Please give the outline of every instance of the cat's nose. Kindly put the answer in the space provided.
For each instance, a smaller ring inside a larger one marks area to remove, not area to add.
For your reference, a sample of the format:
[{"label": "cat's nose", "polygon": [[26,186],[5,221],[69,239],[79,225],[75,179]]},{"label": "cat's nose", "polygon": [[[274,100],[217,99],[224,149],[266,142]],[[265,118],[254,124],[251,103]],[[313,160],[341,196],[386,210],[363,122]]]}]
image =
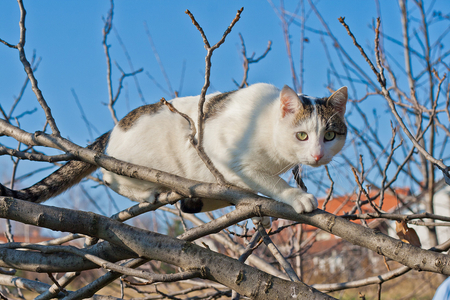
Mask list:
[{"label": "cat's nose", "polygon": [[321,154],[312,154],[312,157],[316,160],[314,161],[319,162],[319,160],[325,155]]}]

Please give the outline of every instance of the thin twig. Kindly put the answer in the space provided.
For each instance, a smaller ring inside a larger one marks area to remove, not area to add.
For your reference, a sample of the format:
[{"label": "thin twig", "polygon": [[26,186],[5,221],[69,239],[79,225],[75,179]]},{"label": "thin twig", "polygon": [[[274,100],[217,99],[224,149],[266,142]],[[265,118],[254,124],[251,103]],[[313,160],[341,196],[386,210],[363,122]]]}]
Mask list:
[{"label": "thin twig", "polygon": [[399,148],[402,145],[403,141],[399,141],[401,142],[395,147],[394,146],[395,141],[396,131],[391,122],[392,137],[391,140],[391,151],[388,156],[383,173],[383,176],[380,187],[380,198],[379,205],[380,209],[382,209],[384,197],[385,189],[385,185],[387,178],[387,170],[391,162],[393,154],[394,154],[395,150]]},{"label": "thin twig", "polygon": [[107,68],[107,83],[109,99],[109,103],[108,107],[111,113],[112,119],[113,117],[114,124],[118,124],[118,119],[115,111],[113,107],[114,103],[113,95],[112,78],[111,61],[111,57],[109,51],[110,46],[107,42],[108,35],[110,34],[112,28],[112,24],[114,9],[114,4],[113,0],[110,0],[110,9],[108,12],[107,18],[104,21],[103,34],[103,38],[102,42],[106,58]]},{"label": "thin twig", "polygon": [[146,279],[152,282],[168,282],[186,279],[203,277],[204,272],[201,268],[184,272],[172,274],[155,274],[141,270],[137,270],[115,264],[107,261],[99,257],[95,256],[73,246],[44,246],[36,244],[21,243],[17,243],[17,247],[36,250],[46,253],[52,253],[59,252],[70,253],[84,258],[96,264],[105,269],[120,273],[125,275],[138,277]]},{"label": "thin twig", "polygon": [[291,280],[291,281],[296,282],[300,282],[300,280],[290,264],[287,261],[279,251],[275,245],[270,239],[261,223],[257,224],[257,228],[259,232],[262,237],[264,242],[275,258],[279,263]]},{"label": "thin twig", "polygon": [[357,173],[356,169],[352,167],[353,175],[354,173],[355,180],[358,185],[359,189],[363,192],[369,202],[369,203],[375,211],[376,212],[380,213],[381,211],[372,201],[372,199],[369,194],[363,186],[364,180],[364,165],[362,161],[362,156],[360,156],[360,162],[362,170],[360,175],[361,179],[361,182],[360,180],[357,174]]},{"label": "thin twig", "polygon": [[[398,113],[394,103],[386,86],[386,81],[383,79],[382,74],[383,67],[381,66],[380,72],[377,71],[368,57],[361,46],[356,42],[356,39],[347,24],[345,22],[343,17],[338,19],[347,30],[348,35],[352,38],[356,47],[360,50],[361,54],[365,59],[369,65],[376,76],[381,87],[382,93],[387,101],[390,108],[397,121],[404,132],[408,137],[414,145],[425,158],[441,169],[443,173],[447,172],[447,176],[450,176],[450,173],[446,169],[447,167],[442,161],[435,158],[431,155],[424,148],[414,137],[409,130],[405,124],[402,118]],[[379,51],[376,51],[375,54],[379,56]],[[375,59],[380,60],[380,58],[378,57]],[[378,18],[377,22],[381,22]]]},{"label": "thin twig", "polygon": [[200,157],[211,172],[215,177],[218,183],[222,185],[230,185],[216,168],[211,160],[206,154],[203,148],[203,139],[205,115],[203,111],[206,98],[206,93],[210,83],[211,59],[213,52],[223,44],[227,36],[231,31],[235,24],[240,18],[243,8],[241,8],[237,13],[235,17],[224,33],[222,37],[215,45],[211,46],[210,45],[206,36],[203,30],[189,10],[185,11],[190,17],[194,25],[199,31],[203,39],[207,53],[205,59],[206,66],[205,67],[205,82],[202,88],[198,105],[197,142],[195,147]]},{"label": "thin twig", "polygon": [[71,160],[75,158],[73,155],[69,154],[64,154],[49,156],[38,153],[31,153],[27,152],[19,151],[16,149],[8,148],[4,146],[0,145],[0,155],[5,155],[5,154],[25,160],[36,161],[57,162],[62,161],[66,161]]},{"label": "thin twig", "polygon": [[325,166],[325,169],[328,177],[331,183],[329,190],[329,191],[325,200],[322,206],[322,209],[325,210],[326,210],[326,206],[329,201],[332,197],[333,193],[334,183],[333,178],[332,180],[328,167],[329,166]]},{"label": "thin twig", "polygon": [[26,11],[23,5],[22,0],[18,0],[20,11],[20,19],[19,23],[20,29],[20,40],[17,46],[19,53],[19,57],[22,64],[27,74],[31,84],[34,93],[37,99],[44,111],[46,119],[49,124],[53,134],[56,136],[60,136],[60,132],[51,113],[51,110],[43,96],[41,91],[38,86],[38,83],[34,75],[33,69],[30,64],[26,57],[24,48],[25,44],[25,34],[26,30],[25,25],[25,21]]},{"label": "thin twig", "polygon": [[240,84],[235,83],[237,84],[238,88],[243,88],[244,86],[248,86],[248,82],[247,82],[249,70],[249,65],[253,63],[257,63],[258,62],[266,56],[271,49],[271,45],[272,43],[269,39],[268,45],[265,51],[262,55],[255,59],[254,58],[255,53],[253,53],[251,57],[247,57],[246,48],[244,41],[244,40],[241,33],[239,33],[239,38],[240,36],[242,50],[241,50],[243,58],[243,63],[244,73],[243,78]]},{"label": "thin twig", "polygon": [[[110,271],[104,275],[97,279],[91,282],[85,286],[77,290],[78,291],[71,292],[69,296],[64,298],[68,300],[79,299],[84,299],[90,297],[96,293],[97,291],[106,286],[122,275],[122,274]],[[134,268],[139,266],[143,264],[148,261],[145,259],[139,258],[137,259],[133,259],[126,262],[121,265],[130,268]]]},{"label": "thin twig", "polygon": [[348,26],[345,22],[344,19],[346,18],[342,17],[339,17],[338,19],[341,24],[345,27],[347,31],[351,37],[355,46],[360,50],[361,54],[366,60],[372,70],[377,76],[379,82],[381,83],[381,77],[375,67],[365,53],[363,49],[358,43],[356,39],[353,35],[353,34],[350,35],[350,30]]},{"label": "thin twig", "polygon": [[135,205],[117,213],[111,216],[111,218],[119,221],[123,222],[139,215],[145,213],[149,211],[153,211],[159,208],[164,205],[169,204],[174,204],[181,199],[186,197],[178,194],[174,192],[169,192],[163,193],[158,194],[156,198],[154,203],[144,202]]},{"label": "thin twig", "polygon": [[62,292],[66,295],[68,295],[68,293],[59,283],[54,277],[52,274],[53,273],[47,273],[49,277],[54,284],[55,286],[56,284],[57,289]]},{"label": "thin twig", "polygon": [[[121,77],[119,78],[119,82],[116,93],[115,94],[112,101],[111,105],[114,105],[117,101],[123,88],[123,82],[126,77],[130,77],[131,76],[135,78],[136,80],[136,74],[143,72],[143,68],[141,68],[137,70],[130,73],[128,73],[124,72],[122,68],[115,62],[114,62],[116,66],[119,70],[121,73]],[[145,99],[141,98],[143,102]]]},{"label": "thin twig", "polygon": [[[119,43],[123,50],[125,56],[129,65],[131,72],[130,74],[133,75],[143,71],[143,68],[141,68],[137,71],[134,71],[134,66],[133,66],[131,58],[118,32],[114,26],[113,28],[114,32]],[[141,89],[137,76],[133,76],[134,82],[135,80],[136,89],[140,98],[144,105],[146,102]],[[124,74],[123,70],[121,74]]]},{"label": "thin twig", "polygon": [[[22,98],[25,92],[29,82],[30,81],[28,76],[26,76],[25,80],[21,88],[17,97],[16,96],[14,102],[11,106],[11,107],[7,117],[6,115],[5,117],[8,121],[11,118],[14,111],[17,106]],[[40,57],[37,62],[35,62],[35,58],[36,54],[34,50],[31,62],[32,68],[34,73],[36,71],[38,67],[41,60]]]}]

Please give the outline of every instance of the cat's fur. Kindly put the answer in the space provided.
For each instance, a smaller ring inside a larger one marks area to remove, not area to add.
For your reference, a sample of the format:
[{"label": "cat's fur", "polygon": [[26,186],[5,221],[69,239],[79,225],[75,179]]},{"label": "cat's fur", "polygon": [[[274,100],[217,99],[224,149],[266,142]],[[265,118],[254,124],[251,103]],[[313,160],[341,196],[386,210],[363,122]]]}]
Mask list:
[{"label": "cat's fur", "polygon": [[[314,196],[290,185],[278,176],[298,164],[309,165],[315,167],[329,163],[342,148],[345,142],[347,130],[344,118],[347,99],[347,88],[343,87],[327,98],[314,98],[303,95],[299,96],[286,85],[281,91],[269,84],[256,84],[249,87],[232,92],[207,96],[205,106],[205,125],[203,145],[206,153],[228,182],[243,188],[250,189],[292,206],[298,213],[309,212],[317,207],[317,201]],[[117,124],[111,132],[105,153],[118,159],[200,181],[215,183],[215,179],[189,142],[188,136],[191,132],[188,122],[181,116],[160,103],[140,107],[132,111]],[[103,170],[105,184],[120,194],[135,201],[153,201],[156,194],[166,190],[162,185],[122,176]],[[214,209],[230,205],[226,202],[209,199],[184,199],[181,204],[183,211],[192,213]],[[191,97],[177,98],[171,101],[173,106],[196,121],[199,96]],[[88,167],[75,178],[79,180],[96,167]],[[13,192],[20,198],[27,198],[27,189]],[[97,141],[97,149],[104,146],[107,136]],[[60,187],[64,190],[70,186],[70,180],[64,180]],[[297,136],[298,132],[307,133],[307,138],[302,141]],[[44,198],[28,197],[28,200],[42,202]],[[10,190],[0,187],[0,194],[7,194]],[[324,136],[328,131],[327,138],[335,137],[329,141],[325,140]],[[48,194],[53,197],[54,192]]]}]

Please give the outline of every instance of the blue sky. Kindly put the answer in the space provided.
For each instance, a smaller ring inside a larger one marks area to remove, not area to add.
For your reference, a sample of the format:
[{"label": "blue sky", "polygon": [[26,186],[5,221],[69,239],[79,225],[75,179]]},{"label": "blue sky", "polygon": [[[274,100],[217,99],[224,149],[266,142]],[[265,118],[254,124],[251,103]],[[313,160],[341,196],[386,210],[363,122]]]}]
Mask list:
[{"label": "blue sky", "polygon": [[[217,42],[239,8],[244,7],[241,20],[237,24],[225,43],[213,56],[212,81],[211,91],[227,91],[235,88],[232,79],[240,82],[242,75],[242,63],[238,33],[242,34],[245,40],[248,53],[256,52],[257,56],[265,50],[268,40],[272,40],[272,51],[260,63],[251,65],[249,83],[268,82],[281,87],[285,84],[292,84],[291,76],[279,19],[268,1],[115,1],[113,24],[129,53],[135,69],[144,68],[144,72],[137,76],[146,101],[151,103],[166,95],[145,75],[148,71],[161,85],[166,86],[145,31],[144,22],[146,22],[159,55],[175,90],[180,86],[182,65],[186,63],[185,76],[183,80],[181,95],[198,94],[203,84],[204,58],[205,52],[201,37],[184,11],[189,8],[204,29],[211,43]],[[37,57],[42,58],[37,73],[39,84],[53,112],[63,134],[68,135],[82,144],[87,132],[74,132],[70,129],[81,120],[71,89],[75,90],[89,119],[99,121],[93,122],[100,132],[108,130],[112,125],[108,110],[101,103],[107,101],[106,70],[105,55],[101,44],[103,20],[109,9],[109,1],[26,1],[27,17],[27,40],[26,49],[29,59],[35,49]],[[346,1],[345,6],[335,1],[321,1],[318,7],[336,35],[342,37],[350,52],[357,54],[336,18],[344,16],[363,43],[372,41],[372,32],[368,27],[376,15],[374,1]],[[327,62],[317,34],[306,33],[310,41],[305,47],[305,93],[317,96],[325,96]],[[0,76],[1,101],[7,108],[19,91],[24,79],[24,74],[16,51],[3,46],[0,49],[0,69],[4,70]],[[16,1],[1,1],[0,6],[0,37],[11,43],[17,43],[19,12]],[[114,32],[109,37],[112,57],[127,73],[130,69]],[[136,88],[133,80],[128,79],[129,109],[143,104],[135,93]],[[298,65],[298,26],[292,24],[294,55]],[[126,100],[123,96],[117,107],[119,116],[123,116],[127,111]],[[321,29],[316,18],[311,14],[308,26]],[[113,82],[116,86],[120,74],[113,65]],[[17,113],[30,104],[24,101],[23,105],[18,107]],[[394,22],[387,14],[385,19]],[[27,98],[34,96],[28,92]],[[296,9],[287,5],[287,9]]]},{"label": "blue sky", "polygon": [[[156,102],[162,97],[171,98],[148,78],[147,72],[167,90],[167,85],[156,60],[146,33],[144,21],[148,27],[154,43],[174,90],[179,90],[182,81],[181,96],[199,94],[204,81],[204,62],[205,50],[199,33],[184,10],[189,9],[203,28],[211,44],[217,43],[239,8],[244,7],[241,19],[227,38],[226,42],[213,54],[210,92],[232,90],[236,88],[232,80],[241,81],[243,72],[239,33],[243,34],[248,54],[255,52],[257,57],[265,51],[268,41],[272,41],[272,49],[264,60],[250,66],[249,83],[264,82],[272,83],[281,88],[284,84],[293,85],[281,24],[274,8],[280,6],[280,2],[255,1],[134,1],[116,0],[113,22],[114,30],[107,40],[111,46],[111,58],[127,72],[131,70],[115,32],[119,34],[131,58],[135,70],[143,67],[144,71],[137,76],[146,103]],[[113,128],[113,122],[104,103],[108,101],[106,78],[106,61],[102,41],[103,21],[110,7],[109,1],[25,1],[27,34],[26,53],[30,60],[34,51],[41,60],[36,75],[43,94],[51,108],[62,135],[82,145],[92,140],[73,95],[75,91],[85,114],[92,124],[94,137]],[[367,70],[366,64],[337,18],[344,17],[361,44],[372,58],[374,34],[370,27],[377,15],[376,1],[363,0],[339,1],[324,0],[314,2],[333,33],[353,59]],[[326,88],[329,74],[329,65],[321,39],[322,35],[307,30],[306,35],[309,42],[305,44],[304,77],[304,93],[314,96],[330,95]],[[17,51],[0,44],[0,103],[5,110],[9,110],[25,79],[25,74],[19,60]],[[19,36],[19,10],[16,1],[0,1],[0,37],[10,43],[17,44]],[[45,122],[44,116],[29,86],[13,116],[37,108],[37,113],[19,119],[23,128],[30,131],[41,130]],[[398,1],[379,0],[384,33],[401,40],[401,31]],[[136,85],[131,77],[125,81],[126,86],[116,107],[118,116],[122,117],[131,109],[143,104],[136,91]],[[300,26],[292,24],[290,28],[294,59],[297,74],[299,70],[299,46]],[[325,30],[305,0],[308,18],[305,25],[316,30]],[[384,100],[379,98],[361,105],[369,112],[376,107],[382,114],[387,107]],[[450,10],[450,1],[436,1],[432,10],[440,10],[447,15]],[[339,65],[339,60],[329,38],[323,36],[334,62]],[[363,87],[359,86],[350,90],[351,98],[362,97],[367,90]],[[120,74],[114,64],[112,78],[115,92]],[[401,55],[403,50],[390,43],[389,47],[391,56]],[[298,1],[285,1],[286,11],[295,11]],[[22,162],[18,175],[25,174],[33,163]],[[390,133],[389,121],[377,123],[380,129]],[[0,166],[7,166],[8,159],[0,158]],[[340,88],[336,80],[332,78],[333,88]],[[184,77],[181,76],[184,63],[185,67]],[[367,71],[373,81],[377,79]],[[401,57],[398,64],[404,64]],[[2,177],[10,174],[7,170]]]}]

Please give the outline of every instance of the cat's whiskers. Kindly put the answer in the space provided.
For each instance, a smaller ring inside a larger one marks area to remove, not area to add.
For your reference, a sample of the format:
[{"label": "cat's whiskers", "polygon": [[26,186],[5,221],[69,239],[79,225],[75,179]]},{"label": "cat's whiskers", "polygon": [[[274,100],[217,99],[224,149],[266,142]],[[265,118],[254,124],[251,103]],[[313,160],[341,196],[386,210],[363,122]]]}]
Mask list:
[{"label": "cat's whiskers", "polygon": [[[286,172],[290,169],[291,169],[297,165],[298,164],[290,164],[288,165],[284,168],[283,168],[279,174],[282,174]],[[277,174],[273,174],[272,176],[277,176]]]},{"label": "cat's whiskers", "polygon": [[282,170],[280,173],[281,174],[285,173],[289,170],[295,167],[297,164],[291,164],[287,166],[283,169]]},{"label": "cat's whiskers", "polygon": [[[339,162],[337,161],[333,158],[333,159],[328,165],[329,172],[332,179],[335,185],[335,193],[338,186],[343,186],[347,184],[342,178],[346,176],[342,174],[344,173],[348,173],[346,171],[339,167]],[[331,182],[327,183],[330,187],[331,183]]]},{"label": "cat's whiskers", "polygon": [[[288,170],[293,168],[293,167],[298,164],[292,163],[294,164],[289,164],[280,170],[281,171],[273,174],[269,174],[267,178],[267,179],[263,180],[267,183],[271,182],[270,181],[269,178],[272,177],[278,177],[277,181],[271,184],[271,188],[273,189],[281,180],[283,180],[279,175],[284,173],[288,171]],[[259,165],[262,167],[264,165],[260,163]]]},{"label": "cat's whiskers", "polygon": [[[280,174],[282,174],[286,172],[290,169],[291,169],[296,165],[298,164],[291,164],[289,165],[288,165],[284,168],[281,170]],[[278,177],[278,180],[272,185],[272,189],[273,188],[277,185],[279,181],[284,180],[280,177]],[[276,174],[271,175],[272,177],[277,176],[279,175]]]},{"label": "cat's whiskers", "polygon": [[335,165],[333,158],[327,165],[329,168],[330,170],[331,168],[336,170],[337,169]]}]

